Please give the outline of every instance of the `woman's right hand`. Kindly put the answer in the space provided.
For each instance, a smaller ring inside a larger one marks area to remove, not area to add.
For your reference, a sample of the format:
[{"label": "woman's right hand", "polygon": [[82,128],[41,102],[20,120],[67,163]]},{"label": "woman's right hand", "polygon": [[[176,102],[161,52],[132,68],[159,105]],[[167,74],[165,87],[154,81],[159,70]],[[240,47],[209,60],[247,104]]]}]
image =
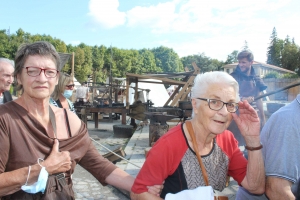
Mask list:
[{"label": "woman's right hand", "polygon": [[71,169],[71,164],[72,164],[70,155],[69,151],[64,151],[60,152],[59,149],[59,142],[56,138],[54,141],[54,144],[51,152],[47,159],[40,165],[44,166],[49,175],[58,173],[65,172]]}]

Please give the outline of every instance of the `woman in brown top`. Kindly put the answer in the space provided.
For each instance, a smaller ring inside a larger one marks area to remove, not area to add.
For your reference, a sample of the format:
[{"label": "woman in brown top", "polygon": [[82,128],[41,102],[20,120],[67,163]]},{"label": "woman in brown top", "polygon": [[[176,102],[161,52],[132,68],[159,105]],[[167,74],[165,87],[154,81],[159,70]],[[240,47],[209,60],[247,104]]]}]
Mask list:
[{"label": "woman in brown top", "polygon": [[[70,194],[69,199],[73,199],[73,195],[71,175],[74,171],[76,164],[81,165],[103,184],[110,184],[125,190],[130,191],[134,178],[111,163],[100,155],[91,142],[87,133],[87,129],[85,125],[75,114],[68,110],[62,109],[49,104],[49,98],[58,82],[58,78],[60,62],[59,56],[54,47],[49,42],[37,42],[30,44],[22,45],[19,49],[16,54],[15,62],[16,66],[14,75],[17,81],[17,89],[22,91],[21,98],[0,106],[0,196],[2,199],[37,199],[44,198],[44,194],[40,192],[33,194],[21,190],[21,186],[30,186],[37,182],[41,170],[43,166],[49,175],[55,175],[59,181],[63,180],[67,186]],[[60,180],[59,177],[66,177]],[[69,121],[73,123],[71,127]]]}]

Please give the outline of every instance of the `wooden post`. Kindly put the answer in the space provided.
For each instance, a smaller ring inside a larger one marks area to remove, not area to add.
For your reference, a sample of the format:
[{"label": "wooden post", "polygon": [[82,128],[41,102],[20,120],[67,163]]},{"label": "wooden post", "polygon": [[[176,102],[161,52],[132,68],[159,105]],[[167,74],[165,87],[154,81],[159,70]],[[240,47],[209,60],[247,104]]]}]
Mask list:
[{"label": "wooden post", "polygon": [[129,83],[130,85],[129,81],[129,77],[126,77],[126,109],[129,109],[129,103],[130,105],[129,100]]}]

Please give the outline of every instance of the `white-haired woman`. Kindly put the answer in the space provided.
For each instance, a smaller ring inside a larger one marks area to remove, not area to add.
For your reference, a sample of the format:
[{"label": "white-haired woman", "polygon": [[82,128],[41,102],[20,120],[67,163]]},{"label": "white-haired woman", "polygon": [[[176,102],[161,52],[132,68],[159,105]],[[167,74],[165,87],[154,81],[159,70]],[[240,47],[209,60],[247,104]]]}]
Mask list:
[{"label": "white-haired woman", "polygon": [[[177,193],[184,190],[192,189],[209,184],[213,189],[221,191],[225,188],[227,174],[233,177],[238,183],[251,192],[260,194],[264,192],[265,177],[263,161],[261,150],[260,135],[260,123],[257,114],[247,101],[239,102],[238,87],[238,83],[228,74],[224,72],[207,72],[196,77],[194,83],[191,96],[193,109],[193,116],[191,120],[177,126],[172,129],[158,140],[149,152],[145,162],[137,177],[133,186],[131,195],[132,199],[158,199],[165,198],[167,193]],[[245,159],[240,151],[236,140],[231,132],[226,130],[230,123],[232,118],[236,121],[246,142],[249,153],[249,161]],[[160,184],[164,182],[164,187],[160,197],[155,197],[147,192],[147,185]],[[201,157],[208,179],[206,182],[202,170],[198,161],[197,154]],[[239,117],[234,113],[239,109]]]}]

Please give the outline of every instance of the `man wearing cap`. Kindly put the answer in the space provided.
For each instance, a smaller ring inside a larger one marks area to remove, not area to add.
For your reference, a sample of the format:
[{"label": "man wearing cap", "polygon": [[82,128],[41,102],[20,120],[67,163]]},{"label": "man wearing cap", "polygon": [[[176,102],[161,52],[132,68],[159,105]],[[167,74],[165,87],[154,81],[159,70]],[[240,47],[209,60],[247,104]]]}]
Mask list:
[{"label": "man wearing cap", "polygon": [[9,92],[10,87],[13,82],[14,78],[13,76],[14,70],[14,61],[10,60],[6,58],[0,58],[0,104],[2,104],[13,100],[11,95]]}]

